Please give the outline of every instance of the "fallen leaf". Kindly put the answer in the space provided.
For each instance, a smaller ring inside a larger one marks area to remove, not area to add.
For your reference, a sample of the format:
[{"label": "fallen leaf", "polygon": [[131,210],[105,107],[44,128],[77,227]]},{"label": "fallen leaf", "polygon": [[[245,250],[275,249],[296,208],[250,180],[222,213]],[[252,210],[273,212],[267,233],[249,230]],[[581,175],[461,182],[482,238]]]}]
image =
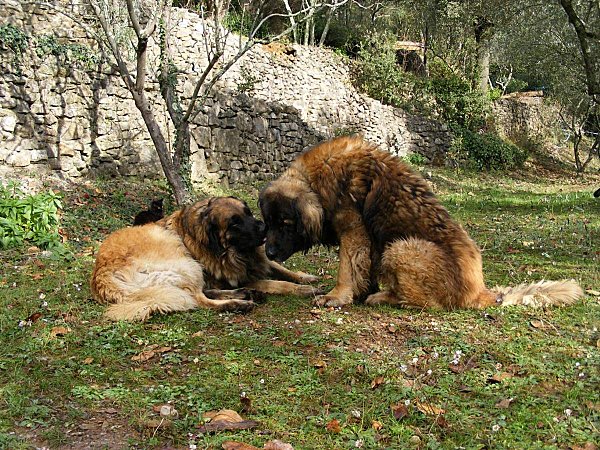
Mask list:
[{"label": "fallen leaf", "polygon": [[148,350],[150,351],[144,351],[138,354],[131,357],[131,360],[134,361],[143,362],[148,360],[155,356],[156,353],[152,350]]},{"label": "fallen leaf", "polygon": [[489,378],[488,378],[487,382],[492,384],[497,383],[501,383],[508,379],[512,378],[514,376],[507,372],[497,372]]},{"label": "fallen leaf", "polygon": [[38,312],[32,314],[26,319],[25,320],[29,322],[35,322],[41,318],[42,318],[43,314]]},{"label": "fallen leaf", "polygon": [[240,422],[244,420],[236,411],[228,409],[223,409],[216,412],[211,411],[204,413],[203,418],[208,419],[212,421],[218,421],[220,420],[232,422]]},{"label": "fallen leaf", "polygon": [[595,296],[600,297],[600,291],[589,289],[588,288],[585,292],[590,295],[591,295]]},{"label": "fallen leaf", "polygon": [[443,415],[437,415],[435,419],[435,424],[439,426],[441,428],[448,428],[449,426],[448,422],[447,421]]},{"label": "fallen leaf", "polygon": [[222,443],[222,448],[225,450],[259,450],[259,448],[251,445],[240,442],[232,441],[226,441]]},{"label": "fallen leaf", "polygon": [[204,336],[204,331],[202,330],[196,332],[191,335],[193,337],[200,337]]},{"label": "fallen leaf", "polygon": [[90,364],[94,361],[94,358],[90,357],[83,359],[83,364],[89,365]]},{"label": "fallen leaf", "polygon": [[575,445],[569,446],[569,449],[572,450],[598,450],[598,447],[593,443],[591,442],[587,442],[582,445],[584,446]]},{"label": "fallen leaf", "polygon": [[232,422],[221,420],[217,420],[198,426],[198,433],[208,433],[221,431],[234,430],[243,430],[255,428],[259,425],[258,422],[250,420],[246,420],[239,422]]},{"label": "fallen leaf", "polygon": [[371,383],[371,389],[375,389],[385,382],[385,380],[383,376],[377,376]]},{"label": "fallen leaf", "polygon": [[266,443],[265,442],[264,449],[267,450],[294,450],[292,445],[281,441],[276,439],[277,440],[270,441]]},{"label": "fallen leaf", "polygon": [[375,431],[378,431],[382,429],[383,428],[383,424],[381,422],[374,420],[373,419],[371,426]]},{"label": "fallen leaf", "polygon": [[450,364],[448,367],[453,373],[460,374],[468,370],[470,370],[476,367],[477,367],[477,363],[476,358],[475,356],[471,356],[465,363],[454,364]]},{"label": "fallen leaf", "polygon": [[339,433],[341,432],[341,428],[339,420],[335,419],[332,420],[326,424],[326,429],[330,432],[335,433]]},{"label": "fallen leaf", "polygon": [[510,406],[514,399],[515,398],[507,398],[509,399],[504,399],[498,402],[495,406],[498,408],[506,409],[507,408]]},{"label": "fallen leaf", "polygon": [[249,413],[252,409],[252,402],[250,398],[244,393],[242,394],[244,395],[240,395],[240,401],[242,405],[241,411],[244,413]]},{"label": "fallen leaf", "polygon": [[397,420],[401,420],[409,414],[409,412],[407,406],[403,403],[405,402],[399,402],[399,403],[391,405],[392,412],[395,419]]},{"label": "fallen leaf", "polygon": [[69,333],[70,329],[66,327],[62,326],[56,326],[51,329],[50,334],[53,337],[58,337],[63,336]]},{"label": "fallen leaf", "polygon": [[392,334],[393,334],[397,331],[397,327],[393,324],[390,324],[388,327],[388,332]]},{"label": "fallen leaf", "polygon": [[541,320],[533,319],[535,320],[530,321],[530,325],[535,328],[538,329],[543,329],[547,328],[546,324]]},{"label": "fallen leaf", "polygon": [[440,415],[445,413],[445,410],[429,403],[427,403],[421,402],[417,400],[415,403],[417,409],[424,414],[427,415],[435,416]]}]

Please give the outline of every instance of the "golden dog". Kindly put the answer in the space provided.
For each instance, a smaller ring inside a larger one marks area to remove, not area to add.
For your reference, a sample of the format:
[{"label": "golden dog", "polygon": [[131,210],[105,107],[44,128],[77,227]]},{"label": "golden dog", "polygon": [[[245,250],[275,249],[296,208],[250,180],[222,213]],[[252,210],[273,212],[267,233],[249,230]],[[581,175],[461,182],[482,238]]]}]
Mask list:
[{"label": "golden dog", "polygon": [[[311,286],[296,284],[315,281],[316,277],[298,272],[293,272],[266,258],[264,250],[265,228],[264,223],[254,218],[244,201],[231,197],[220,197],[205,200],[186,207],[155,223],[122,229],[111,234],[100,247],[91,279],[91,290],[94,298],[100,303],[111,304],[105,316],[114,320],[145,320],[156,312],[163,313],[188,310],[203,307],[226,311],[252,309],[256,292],[270,294],[316,295],[319,291]],[[224,290],[242,287],[248,289]],[[278,278],[273,281],[266,277]]]}]

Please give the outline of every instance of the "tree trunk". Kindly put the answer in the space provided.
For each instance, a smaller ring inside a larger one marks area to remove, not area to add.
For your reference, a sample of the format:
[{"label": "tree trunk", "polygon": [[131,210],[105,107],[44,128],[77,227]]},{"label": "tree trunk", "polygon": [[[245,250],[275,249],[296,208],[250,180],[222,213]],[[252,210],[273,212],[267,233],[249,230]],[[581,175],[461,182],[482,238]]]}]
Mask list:
[{"label": "tree trunk", "polygon": [[477,17],[475,20],[475,38],[477,49],[477,66],[478,70],[477,79],[477,86],[479,91],[483,93],[487,93],[490,68],[491,40],[493,33],[493,23],[484,17]]},{"label": "tree trunk", "polygon": [[175,168],[172,162],[165,138],[160,128],[144,94],[133,90],[132,93],[136,106],[140,112],[156,149],[163,171],[169,183],[173,189],[177,204],[181,206],[188,202],[191,198],[181,174]]},{"label": "tree trunk", "polygon": [[569,21],[574,28],[578,38],[580,46],[586,78],[587,90],[589,95],[593,97],[600,96],[600,76],[597,69],[597,62],[594,57],[591,46],[589,32],[586,28],[585,24],[577,14],[572,4],[572,0],[558,0],[567,15]]}]

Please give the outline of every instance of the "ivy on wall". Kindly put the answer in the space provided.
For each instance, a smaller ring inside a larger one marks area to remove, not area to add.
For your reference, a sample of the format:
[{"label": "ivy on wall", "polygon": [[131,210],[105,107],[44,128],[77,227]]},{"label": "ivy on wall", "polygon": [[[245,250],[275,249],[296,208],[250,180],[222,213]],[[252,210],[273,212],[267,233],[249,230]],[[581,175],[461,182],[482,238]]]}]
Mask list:
[{"label": "ivy on wall", "polygon": [[27,49],[30,45],[38,57],[55,56],[60,67],[78,67],[85,70],[90,70],[97,66],[100,62],[100,58],[97,52],[87,45],[75,43],[65,43],[61,42],[61,38],[53,34],[48,34],[33,38],[28,35],[24,30],[11,24],[0,25],[0,51],[5,52],[9,52],[12,56],[12,61],[15,67],[15,71],[20,75],[20,68],[23,61],[23,57]]}]

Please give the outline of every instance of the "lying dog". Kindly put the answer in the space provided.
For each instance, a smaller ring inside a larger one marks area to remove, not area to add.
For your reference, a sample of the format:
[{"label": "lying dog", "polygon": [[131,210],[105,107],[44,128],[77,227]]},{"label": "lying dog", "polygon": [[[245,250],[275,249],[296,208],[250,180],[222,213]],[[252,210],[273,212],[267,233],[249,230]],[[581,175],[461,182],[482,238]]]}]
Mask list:
[{"label": "lying dog", "polygon": [[[461,308],[481,308],[496,304],[527,304],[534,305],[571,303],[582,296],[582,289],[573,281],[547,281],[510,288],[487,289],[484,283],[480,250],[464,229],[453,219],[432,192],[424,179],[396,157],[356,137],[343,137],[320,144],[299,156],[285,172],[261,192],[259,201],[262,213],[268,228],[266,246],[267,257],[283,262],[296,251],[305,251],[315,244],[339,245],[339,268],[336,285],[332,291],[316,300],[318,305],[341,306],[365,298],[368,305],[387,304],[448,309]],[[379,281],[386,287],[385,291],[377,292]]]},{"label": "lying dog", "polygon": [[[106,313],[107,317],[114,320],[147,320],[154,312],[164,313],[194,309],[200,307],[211,308],[223,311],[248,310],[254,306],[255,291],[268,294],[287,294],[314,296],[320,291],[315,287],[300,284],[316,281],[316,277],[298,272],[293,272],[266,258],[264,250],[265,227],[262,222],[254,218],[247,205],[241,200],[231,197],[221,197],[204,200],[186,207],[155,223],[122,229],[110,234],[100,247],[91,279],[92,296],[100,303],[111,304]],[[247,289],[224,290],[242,287]]]}]

